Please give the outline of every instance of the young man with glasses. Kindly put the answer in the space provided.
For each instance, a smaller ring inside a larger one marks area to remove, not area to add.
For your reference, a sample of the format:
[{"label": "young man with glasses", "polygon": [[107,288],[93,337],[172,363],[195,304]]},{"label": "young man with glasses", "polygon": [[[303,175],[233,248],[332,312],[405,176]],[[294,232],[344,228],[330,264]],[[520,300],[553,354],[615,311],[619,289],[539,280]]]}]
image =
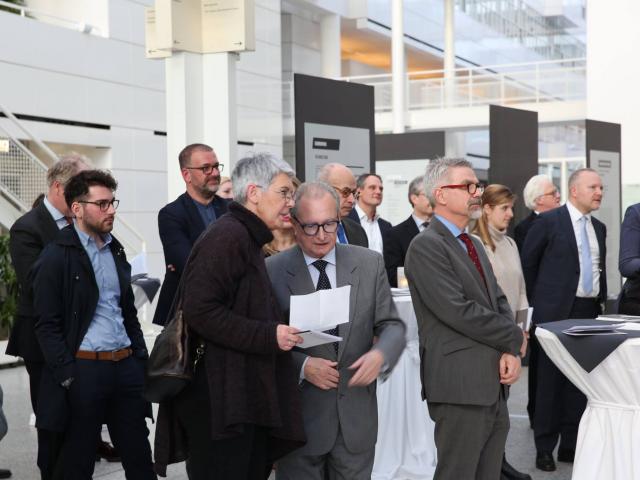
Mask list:
[{"label": "young man with glasses", "polygon": [[332,186],[339,196],[340,208],[340,221],[337,232],[337,242],[343,244],[349,244],[361,246],[366,248],[370,247],[367,235],[362,226],[356,221],[350,218],[349,215],[353,208],[357,191],[355,177],[349,168],[339,163],[330,163],[323,166],[319,171],[317,177],[317,181],[323,182]]},{"label": "young man with glasses", "polygon": [[202,232],[227,211],[227,201],[216,195],[224,165],[219,162],[215,153],[210,146],[202,144],[190,144],[179,153],[179,163],[182,176],[186,186],[186,192],[160,210],[158,217],[159,234],[162,243],[166,267],[165,278],[162,285],[153,322],[159,325],[164,325],[181,277],[185,264],[193,245]]},{"label": "young man with glasses", "polygon": [[267,259],[267,270],[280,307],[284,312],[289,312],[291,295],[305,295],[321,289],[338,288],[351,284],[349,323],[337,326],[333,333],[344,338],[341,342],[293,350],[293,359],[300,379],[304,424],[307,437],[307,444],[279,460],[276,472],[276,480],[339,478],[362,480],[371,478],[377,434],[377,407],[375,381],[379,374],[387,375],[396,363],[405,345],[405,329],[392,301],[382,257],[370,250],[337,243],[340,203],[335,187],[320,182],[302,184],[296,193],[295,204],[291,212],[297,242],[296,246]]},{"label": "young man with glasses", "polygon": [[65,480],[92,478],[98,438],[103,422],[107,424],[113,442],[120,454],[126,477],[144,480],[155,480],[145,416],[151,416],[151,407],[143,398],[144,371],[148,355],[137,315],[131,283],[131,268],[126,259],[122,245],[111,234],[118,202],[113,196],[118,184],[108,172],[87,169],[72,178],[65,187],[65,200],[75,219],[74,223],[62,229],[54,241],[45,248],[34,268],[34,303],[37,315],[36,334],[42,349],[46,365],[42,375],[39,404],[37,427],[63,433],[62,461]]}]

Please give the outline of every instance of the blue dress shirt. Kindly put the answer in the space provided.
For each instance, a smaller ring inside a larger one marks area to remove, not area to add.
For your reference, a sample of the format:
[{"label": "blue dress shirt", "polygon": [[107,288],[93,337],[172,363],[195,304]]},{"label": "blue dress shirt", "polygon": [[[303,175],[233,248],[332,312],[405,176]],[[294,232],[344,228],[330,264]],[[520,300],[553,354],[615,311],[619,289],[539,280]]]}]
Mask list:
[{"label": "blue dress shirt", "polygon": [[105,243],[100,249],[91,237],[79,229],[74,222],[74,227],[91,262],[99,291],[99,298],[93,318],[87,332],[80,345],[80,350],[97,351],[113,351],[128,347],[131,343],[124,326],[124,321],[120,305],[120,284],[114,259],[109,245],[112,239],[110,233],[103,236]]},{"label": "blue dress shirt", "polygon": [[458,241],[461,246],[464,250],[464,251],[468,253],[467,248],[463,241],[458,238],[459,234],[464,233],[464,231],[460,229],[454,224],[441,216],[436,214],[435,216],[452,234]]},{"label": "blue dress shirt", "polygon": [[197,209],[204,223],[205,227],[209,226],[212,223],[216,220],[216,215],[213,204],[213,201],[206,205],[201,203],[197,201],[192,198],[192,200],[196,206]]}]

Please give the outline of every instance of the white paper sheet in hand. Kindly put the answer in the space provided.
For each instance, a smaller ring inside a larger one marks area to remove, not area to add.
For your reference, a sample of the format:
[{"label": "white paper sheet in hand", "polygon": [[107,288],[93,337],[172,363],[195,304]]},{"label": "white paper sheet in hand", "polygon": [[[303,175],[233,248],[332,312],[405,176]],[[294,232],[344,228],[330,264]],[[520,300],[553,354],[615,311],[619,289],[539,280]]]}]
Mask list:
[{"label": "white paper sheet in hand", "polygon": [[343,287],[323,290],[319,290],[313,293],[305,295],[294,295],[290,297],[290,314],[289,325],[302,331],[309,330],[319,332],[333,328],[337,325],[349,322],[349,310],[350,284]]},{"label": "white paper sheet in hand", "polygon": [[303,343],[297,345],[297,347],[305,349],[320,345],[342,341],[342,337],[331,335],[323,332],[307,331],[299,334],[303,339]]}]

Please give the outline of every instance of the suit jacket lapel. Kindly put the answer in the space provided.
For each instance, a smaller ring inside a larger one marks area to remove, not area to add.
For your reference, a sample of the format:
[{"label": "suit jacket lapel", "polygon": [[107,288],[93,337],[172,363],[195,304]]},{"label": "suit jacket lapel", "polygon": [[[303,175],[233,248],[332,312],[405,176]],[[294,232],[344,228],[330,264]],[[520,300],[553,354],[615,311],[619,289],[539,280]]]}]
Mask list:
[{"label": "suit jacket lapel", "polygon": [[572,252],[578,265],[579,265],[579,255],[577,247],[577,241],[574,229],[568,209],[566,205],[563,205],[560,209],[559,213],[562,229],[564,229],[570,244],[570,249]]},{"label": "suit jacket lapel", "polygon": [[46,243],[48,243],[54,239],[58,234],[60,229],[58,227],[56,222],[51,215],[48,210],[43,200],[36,208],[39,217],[43,223],[44,234],[46,235]]},{"label": "suit jacket lapel", "polygon": [[204,231],[206,227],[202,218],[198,211],[193,199],[185,192],[182,196],[183,204],[189,218],[190,224],[197,226],[197,233],[196,238]]},{"label": "suit jacket lapel", "polygon": [[[458,239],[454,237],[447,227],[436,218],[431,221],[429,228],[436,228],[438,232],[442,235],[445,241],[452,250],[460,252],[462,258],[470,273],[478,283],[480,285],[484,287],[485,284],[478,270],[466,251],[460,244]],[[487,288],[482,289],[488,296]],[[487,269],[483,264],[483,270]],[[488,301],[491,301],[490,297]]]},{"label": "suit jacket lapel", "polygon": [[349,256],[347,251],[349,247],[338,244],[336,246],[336,287],[340,287],[348,285],[351,285],[349,307],[349,324],[344,324],[339,326],[339,334],[343,339],[339,344],[338,357],[339,361],[347,345],[352,325],[355,320],[356,304],[359,282],[359,278],[357,275],[357,265]]}]

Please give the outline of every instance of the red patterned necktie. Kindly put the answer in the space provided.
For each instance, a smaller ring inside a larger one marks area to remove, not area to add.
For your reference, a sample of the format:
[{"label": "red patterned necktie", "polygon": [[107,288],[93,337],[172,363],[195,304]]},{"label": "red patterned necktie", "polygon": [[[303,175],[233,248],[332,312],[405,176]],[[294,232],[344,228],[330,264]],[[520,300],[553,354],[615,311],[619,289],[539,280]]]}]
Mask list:
[{"label": "red patterned necktie", "polygon": [[458,237],[465,245],[467,248],[467,252],[471,260],[474,264],[479,273],[482,278],[488,293],[488,289],[483,269],[479,259],[477,251],[471,239],[467,233],[461,233]]}]

